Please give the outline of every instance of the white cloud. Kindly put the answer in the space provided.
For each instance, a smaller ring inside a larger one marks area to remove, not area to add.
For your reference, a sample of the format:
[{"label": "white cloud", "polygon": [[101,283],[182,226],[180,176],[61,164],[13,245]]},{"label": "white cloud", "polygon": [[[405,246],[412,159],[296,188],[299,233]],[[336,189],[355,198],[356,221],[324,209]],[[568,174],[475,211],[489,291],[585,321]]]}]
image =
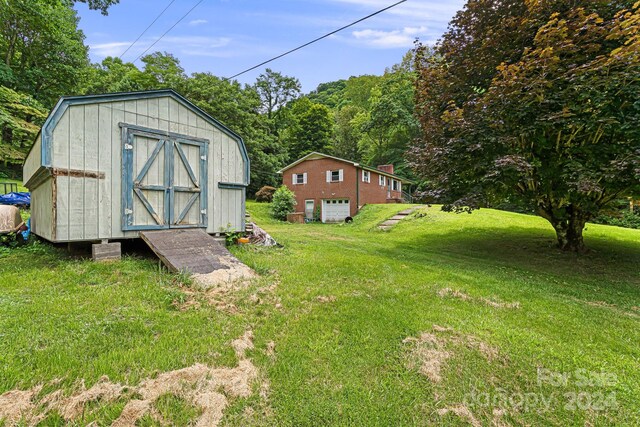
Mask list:
[{"label": "white cloud", "polygon": [[[398,5],[384,12],[381,16],[395,15],[407,19],[411,19],[417,21],[430,21],[435,20],[448,22],[464,4],[464,0],[438,1],[440,0],[423,0],[421,1],[408,1]],[[393,3],[388,0],[333,0],[334,2],[352,4],[364,7],[368,9],[377,10],[388,6]]]},{"label": "white cloud", "polygon": [[414,41],[417,37],[424,36],[428,34],[427,28],[423,26],[421,27],[406,27],[400,30],[394,30],[388,31],[368,29],[356,31],[353,31],[352,34],[356,40],[372,47],[385,48],[412,48]]},{"label": "white cloud", "polygon": [[204,19],[194,19],[196,20],[192,20],[187,24],[190,26],[196,26],[208,23],[208,21]]},{"label": "white cloud", "polygon": [[[233,40],[228,37],[183,36],[167,36],[161,40],[147,53],[151,53],[157,51],[167,51],[180,54],[203,56],[215,56],[215,50],[228,46]],[[131,43],[123,41],[121,42],[113,42],[90,44],[90,49],[92,54],[99,58],[103,58],[109,56],[120,56]],[[137,42],[128,52],[124,60],[132,60],[154,42],[156,38],[146,38]]]},{"label": "white cloud", "polygon": [[116,56],[120,55],[132,42],[110,42],[108,43],[104,43],[92,44],[89,46],[92,53],[99,57]]},{"label": "white cloud", "polygon": [[169,36],[162,39],[161,43],[165,43],[170,45],[174,45],[178,47],[190,47],[213,48],[217,48],[227,46],[231,42],[231,38],[227,37],[217,37],[195,36]]}]

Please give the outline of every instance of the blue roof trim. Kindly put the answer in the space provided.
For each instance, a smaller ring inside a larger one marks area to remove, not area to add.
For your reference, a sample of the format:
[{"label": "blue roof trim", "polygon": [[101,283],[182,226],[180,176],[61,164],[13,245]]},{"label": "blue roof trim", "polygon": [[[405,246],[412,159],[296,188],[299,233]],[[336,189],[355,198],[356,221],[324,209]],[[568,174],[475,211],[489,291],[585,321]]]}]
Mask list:
[{"label": "blue roof trim", "polygon": [[250,162],[244,141],[239,135],[214,118],[181,95],[172,89],[157,90],[133,92],[123,92],[95,95],[73,96],[65,96],[60,99],[50,113],[42,127],[41,136],[41,161],[43,166],[47,167],[51,167],[51,143],[53,130],[64,113],[70,105],[78,105],[105,102],[111,102],[138,99],[147,99],[168,96],[177,101],[232,138],[236,140],[245,164],[244,177],[245,184],[250,184]]}]

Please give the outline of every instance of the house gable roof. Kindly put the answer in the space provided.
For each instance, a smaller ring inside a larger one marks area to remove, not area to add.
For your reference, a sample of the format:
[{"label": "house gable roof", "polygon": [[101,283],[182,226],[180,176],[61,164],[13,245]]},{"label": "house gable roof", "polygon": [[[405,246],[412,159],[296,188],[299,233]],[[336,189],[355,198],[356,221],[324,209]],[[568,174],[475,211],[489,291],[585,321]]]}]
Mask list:
[{"label": "house gable roof", "polygon": [[243,139],[237,134],[194,104],[172,89],[164,89],[146,91],[110,93],[104,94],[76,96],[67,96],[61,97],[49,114],[43,125],[39,135],[41,138],[41,158],[42,166],[51,167],[51,144],[53,131],[62,116],[69,106],[120,101],[169,97],[175,100],[210,124],[236,141],[242,157],[245,163],[245,168],[244,172],[245,184],[249,183],[250,160]]},{"label": "house gable roof", "polygon": [[396,179],[404,183],[413,184],[414,182],[391,173],[385,172],[372,167],[360,164],[356,162],[317,152],[312,152],[299,159],[281,169],[277,173],[283,174],[287,170],[305,161],[310,160],[315,160],[327,158],[346,163],[358,168]]}]

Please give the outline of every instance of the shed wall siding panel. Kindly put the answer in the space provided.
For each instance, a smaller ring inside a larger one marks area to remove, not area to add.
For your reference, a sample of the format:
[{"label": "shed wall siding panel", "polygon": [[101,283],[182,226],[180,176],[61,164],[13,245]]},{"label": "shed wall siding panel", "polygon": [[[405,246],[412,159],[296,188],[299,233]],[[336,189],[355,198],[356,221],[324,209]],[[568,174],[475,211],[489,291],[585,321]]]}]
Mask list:
[{"label": "shed wall siding panel", "polygon": [[28,156],[25,161],[23,169],[23,185],[35,174],[42,164],[41,157],[41,136],[39,133],[35,141],[33,146]]},{"label": "shed wall siding panel", "polygon": [[52,166],[59,168],[69,168],[69,137],[70,139],[69,129],[70,111],[68,110],[64,112],[53,131],[52,138],[53,139],[52,146]]},{"label": "shed wall siding panel", "polygon": [[[122,232],[122,148],[120,123],[126,123],[203,138],[209,140],[208,165],[208,217],[207,232],[214,233],[224,231],[231,222],[233,229],[242,229],[244,223],[241,190],[222,190],[217,187],[219,182],[243,183],[244,162],[236,141],[170,97],[164,97],[80,105],[72,105],[62,114],[53,131],[52,138],[52,167],[61,169],[97,173],[101,178],[81,176],[58,176],[56,204],[58,211],[55,236],[42,236],[61,241],[110,239],[139,237],[137,231]],[[199,154],[196,150],[184,150],[191,164],[198,164]],[[149,147],[135,162],[138,171],[154,147]],[[189,183],[185,170],[180,168],[180,182]],[[195,207],[188,215],[189,220],[196,220],[199,211]],[[158,177],[161,173],[157,166],[152,166],[149,173]],[[39,164],[39,149],[38,156],[28,162]]]},{"label": "shed wall siding panel", "polygon": [[32,204],[31,217],[31,226],[33,232],[49,240],[53,238],[52,232],[53,228],[53,211],[54,207],[52,203],[53,195],[53,178],[48,178],[31,191]]}]

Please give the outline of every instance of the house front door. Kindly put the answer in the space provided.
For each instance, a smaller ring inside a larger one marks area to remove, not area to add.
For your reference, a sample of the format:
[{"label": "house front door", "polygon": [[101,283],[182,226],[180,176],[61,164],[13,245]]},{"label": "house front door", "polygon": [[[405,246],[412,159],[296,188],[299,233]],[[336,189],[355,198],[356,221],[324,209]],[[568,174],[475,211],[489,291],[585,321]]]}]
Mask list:
[{"label": "house front door", "polygon": [[305,203],[305,218],[308,219],[313,219],[314,215],[314,209],[315,207],[314,200],[306,200]]}]

